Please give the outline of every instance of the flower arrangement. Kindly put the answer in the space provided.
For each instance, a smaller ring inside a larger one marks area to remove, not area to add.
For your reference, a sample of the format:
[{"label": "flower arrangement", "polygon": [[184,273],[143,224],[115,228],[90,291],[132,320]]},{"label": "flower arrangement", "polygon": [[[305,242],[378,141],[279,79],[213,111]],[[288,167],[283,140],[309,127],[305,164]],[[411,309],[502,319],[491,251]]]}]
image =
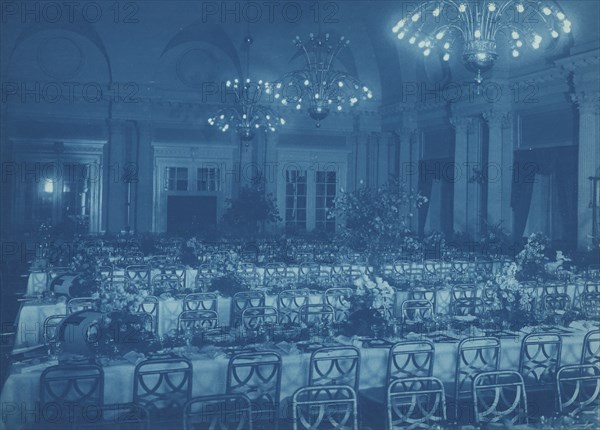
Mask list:
[{"label": "flower arrangement", "polygon": [[395,290],[390,286],[388,282],[379,277],[372,278],[365,273],[354,281],[356,292],[351,298],[351,306],[352,310],[349,319],[349,329],[356,334],[363,335],[370,334],[374,326],[379,327],[384,327],[390,321],[392,314],[392,309],[394,304]]},{"label": "flower arrangement", "polygon": [[514,261],[504,265],[494,279],[487,282],[486,287],[490,289],[493,294],[492,298],[496,306],[491,312],[491,317],[499,320],[498,322],[505,324],[514,330],[519,329],[528,324],[531,324],[535,319],[533,292],[522,285],[518,278],[520,268]]},{"label": "flower arrangement", "polygon": [[532,233],[527,239],[527,241],[522,250],[516,255],[515,260],[520,265],[519,275],[520,279],[524,280],[541,278],[545,276],[546,272],[545,265],[549,260],[546,254],[549,244],[549,239],[541,233]]},{"label": "flower arrangement", "polygon": [[117,312],[128,313],[137,313],[140,306],[149,293],[148,290],[140,289],[135,285],[123,282],[104,282],[99,285],[98,291],[91,295],[92,298],[99,300],[100,311],[104,313],[113,313]]}]

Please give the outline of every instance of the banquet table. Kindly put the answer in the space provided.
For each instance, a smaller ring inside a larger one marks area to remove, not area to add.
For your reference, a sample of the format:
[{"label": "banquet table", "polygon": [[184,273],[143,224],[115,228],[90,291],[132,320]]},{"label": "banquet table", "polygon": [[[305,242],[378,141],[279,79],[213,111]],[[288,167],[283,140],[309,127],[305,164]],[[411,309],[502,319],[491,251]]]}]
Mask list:
[{"label": "banquet table", "polygon": [[[2,419],[3,427],[7,429],[20,429],[40,412],[39,397],[39,379],[44,368],[56,364],[56,361],[48,361],[13,364],[0,398],[3,412]],[[186,347],[182,354],[191,360],[193,367],[193,381],[192,396],[221,394],[225,392],[227,366],[229,358],[223,349],[212,346],[207,346],[199,350],[194,347]],[[289,398],[297,389],[307,384],[310,358],[310,353],[300,352],[291,344],[284,343],[257,345],[258,349],[275,350],[282,355],[281,399]],[[101,359],[105,381],[104,400],[106,404],[131,402],[133,398],[135,360],[113,359]],[[358,347],[361,355],[360,376],[360,389],[384,386],[388,349],[364,347],[358,338],[337,337],[340,343],[351,344]],[[457,356],[458,342],[436,342],[433,375],[441,379],[447,387],[453,382]],[[561,365],[576,364],[580,361],[583,339],[586,333],[594,327],[591,322],[575,321],[567,334],[563,335]],[[522,338],[534,328],[525,328],[514,337],[501,339],[500,369],[517,370]],[[284,418],[286,413],[285,405],[281,404],[282,412]],[[407,335],[408,339],[420,338],[417,335]],[[396,341],[401,339],[388,339]]]},{"label": "banquet table", "polygon": [[[16,351],[26,348],[42,345],[43,341],[42,333],[44,321],[47,317],[55,315],[64,315],[66,311],[66,304],[65,300],[34,299],[23,303],[19,311],[16,321],[17,332],[14,347]],[[159,298],[158,335],[162,336],[177,327],[177,319],[183,308],[183,300],[174,298]],[[441,288],[435,291],[435,312],[440,315],[446,315],[450,312],[451,288]],[[219,323],[226,326],[231,324],[231,298],[221,296],[218,301],[218,307]],[[584,282],[573,282],[566,285],[566,292],[574,304],[579,296],[584,290]],[[401,303],[410,297],[410,290],[396,290],[394,314],[399,315]],[[266,305],[276,307],[277,295],[266,294]],[[535,298],[542,298],[544,291],[544,286],[531,287]],[[321,303],[322,295],[313,292],[310,296],[310,303]],[[191,273],[195,276],[195,270],[190,269]]]}]

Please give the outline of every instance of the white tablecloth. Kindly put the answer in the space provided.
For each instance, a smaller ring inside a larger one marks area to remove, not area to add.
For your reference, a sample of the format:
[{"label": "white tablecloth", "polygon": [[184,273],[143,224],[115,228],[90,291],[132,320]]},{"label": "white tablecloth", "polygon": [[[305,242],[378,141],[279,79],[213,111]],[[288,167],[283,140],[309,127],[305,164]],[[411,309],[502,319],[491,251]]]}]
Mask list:
[{"label": "white tablecloth", "polygon": [[[57,363],[51,362],[24,368],[14,364],[2,392],[0,401],[3,406],[2,422],[5,429],[18,429],[35,416],[35,411],[39,411],[39,379],[44,367]],[[224,355],[210,355],[194,352],[187,355],[193,365],[193,396],[220,394],[225,393],[228,358]],[[105,385],[104,403],[117,403],[132,402],[133,396],[134,364],[120,360],[104,365]],[[282,354],[283,365],[281,388],[281,399],[289,397],[299,388],[307,384],[310,353]],[[388,349],[384,348],[361,348],[360,388],[384,387]],[[447,385],[453,383],[458,343],[435,343],[435,357],[433,374]],[[589,327],[583,327],[581,323],[577,322],[580,328],[564,338],[560,365],[576,364],[580,361],[583,338]],[[501,349],[500,368],[514,370],[518,368],[518,364],[522,334],[520,338],[501,339]]]}]

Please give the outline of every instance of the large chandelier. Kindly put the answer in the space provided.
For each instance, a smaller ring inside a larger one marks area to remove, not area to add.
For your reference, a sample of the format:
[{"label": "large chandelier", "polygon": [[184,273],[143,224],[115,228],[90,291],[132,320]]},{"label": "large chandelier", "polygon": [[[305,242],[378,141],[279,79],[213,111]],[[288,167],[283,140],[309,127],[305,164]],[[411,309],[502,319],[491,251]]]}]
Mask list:
[{"label": "large chandelier", "polygon": [[320,128],[320,121],[327,117],[331,109],[342,111],[345,106],[353,107],[361,100],[369,99],[373,97],[372,91],[356,77],[344,71],[336,70],[335,63],[340,52],[349,45],[349,41],[342,36],[337,42],[332,42],[328,33],[319,32],[318,36],[310,33],[308,42],[303,42],[301,38],[297,35],[293,42],[304,59],[304,68],[287,73],[276,86],[274,97],[284,105],[293,104],[298,111],[307,105],[310,117],[316,121],[316,126]]},{"label": "large chandelier", "polygon": [[235,103],[223,108],[207,119],[209,124],[218,127],[223,133],[233,128],[244,142],[248,142],[254,138],[257,130],[276,132],[276,126],[285,124],[285,120],[276,113],[270,107],[260,104],[263,95],[272,93],[272,84],[263,80],[253,81],[249,78],[249,50],[253,40],[249,35],[244,41],[246,45],[246,78],[228,80],[225,84],[227,91],[231,91],[235,99]]},{"label": "large chandelier", "polygon": [[[561,32],[570,33],[572,24],[555,1],[519,0],[511,0],[497,1],[489,0],[466,2],[450,0],[425,1],[398,22],[392,29],[399,39],[407,40],[409,44],[419,46],[424,56],[428,56],[436,50],[445,62],[449,61],[457,45],[462,46],[462,61],[467,69],[477,74],[475,81],[479,84],[482,82],[481,74],[493,67],[498,57],[497,46],[499,33],[504,34],[513,57],[518,58],[524,48],[539,49],[544,40],[557,41]],[[462,40],[462,44],[456,43]]]}]

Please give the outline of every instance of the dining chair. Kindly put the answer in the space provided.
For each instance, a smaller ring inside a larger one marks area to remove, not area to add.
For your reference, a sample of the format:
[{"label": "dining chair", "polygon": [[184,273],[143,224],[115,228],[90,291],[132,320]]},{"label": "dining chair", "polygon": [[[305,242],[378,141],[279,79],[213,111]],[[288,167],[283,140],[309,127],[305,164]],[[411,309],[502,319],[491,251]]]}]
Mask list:
[{"label": "dining chair", "polygon": [[317,325],[321,323],[333,323],[335,314],[334,308],[328,304],[308,304],[301,307],[299,311],[300,318],[300,322],[301,322],[310,326],[313,325]]},{"label": "dining chair", "polygon": [[209,429],[220,430],[252,430],[252,411],[250,399],[246,396],[242,394],[231,394],[227,395],[218,395],[194,397],[184,406],[183,419],[183,430]]},{"label": "dining chair", "polygon": [[454,404],[454,419],[460,419],[459,406],[464,402],[473,401],[472,395],[473,381],[477,374],[482,372],[498,370],[501,345],[499,339],[492,337],[471,337],[462,340],[459,344],[458,348],[455,372],[454,388],[451,396]]},{"label": "dining chair", "polygon": [[427,300],[412,300],[404,300],[401,305],[401,320],[407,331],[415,331],[420,332],[425,328],[423,327],[424,321],[432,319],[434,317],[433,306],[431,302]]},{"label": "dining chair", "polygon": [[600,330],[590,330],[585,336],[583,342],[580,365],[589,364],[600,365]]},{"label": "dining chair", "polygon": [[279,293],[277,297],[277,307],[279,314],[281,324],[300,321],[300,308],[305,305],[309,304],[310,291],[307,289],[290,289],[288,290],[284,290]]},{"label": "dining chair", "polygon": [[149,315],[151,319],[151,329],[154,336],[158,338],[159,318],[159,301],[157,297],[153,296],[145,296],[139,305],[136,313]]},{"label": "dining chair", "polygon": [[152,279],[152,294],[157,295],[157,296],[165,293],[170,294],[175,296],[181,293],[183,289],[182,284],[180,277],[174,274],[168,273],[160,273],[155,275]]},{"label": "dining chair", "polygon": [[518,371],[521,375],[528,393],[555,393],[556,372],[560,366],[562,345],[562,338],[559,334],[549,333],[531,333],[523,338],[521,345]]},{"label": "dining chair", "polygon": [[209,310],[186,310],[188,311],[183,311],[179,314],[177,328],[178,333],[185,333],[189,332],[194,333],[198,333],[207,330],[217,328],[219,323],[217,312]]},{"label": "dining chair", "polygon": [[218,311],[218,295],[215,293],[190,293],[185,296],[183,302],[183,310],[205,310]]},{"label": "dining chair", "polygon": [[74,421],[73,430],[77,429],[86,430],[148,430],[150,427],[150,419],[148,411],[143,406],[133,403],[123,403],[119,404],[113,404],[103,405],[91,408],[84,416],[79,417]]},{"label": "dining chair", "polygon": [[133,264],[125,267],[125,272],[124,270],[125,277],[129,280],[130,284],[134,285],[138,288],[142,289],[149,290],[151,286],[151,267],[146,264]]},{"label": "dining chair", "polygon": [[324,298],[324,303],[333,307],[334,311],[334,321],[337,322],[346,321],[350,315],[351,305],[350,299],[354,294],[354,290],[350,288],[338,287],[334,288],[330,288],[325,291]]},{"label": "dining chair", "polygon": [[191,399],[193,377],[192,364],[188,359],[181,357],[161,357],[157,356],[146,359],[136,365],[134,375],[133,402],[142,406],[148,410],[152,426],[177,428],[181,427],[183,407]]},{"label": "dining chair", "polygon": [[273,429],[278,427],[281,385],[281,375],[282,363],[281,356],[275,352],[266,351],[253,353],[245,352],[239,353],[232,356],[228,365],[226,385],[226,394],[240,394],[245,395],[251,400],[252,424],[253,428]]},{"label": "dining chair", "polygon": [[411,429],[427,429],[437,425],[441,426],[446,421],[447,417],[444,386],[439,379],[432,377],[410,377],[391,381],[386,390],[386,418],[388,430]]},{"label": "dining chair", "polygon": [[41,406],[43,413],[41,427],[58,428],[69,426],[79,416],[86,414],[87,408],[102,407],[104,400],[104,372],[100,366],[89,364],[71,364],[52,365],[44,370],[40,377],[40,394]]},{"label": "dining chair", "polygon": [[596,320],[600,319],[600,292],[585,292],[580,295],[581,310],[586,319],[592,319]]},{"label": "dining chair", "polygon": [[102,281],[111,281],[113,277],[114,270],[113,266],[103,265],[99,266],[98,267],[98,272]]},{"label": "dining chair", "polygon": [[305,386],[297,390],[292,397],[292,420],[293,430],[316,430],[320,429],[353,430],[359,430],[358,421],[357,400],[355,391],[351,386],[341,385]]},{"label": "dining chair", "polygon": [[265,294],[261,291],[249,290],[235,293],[231,301],[231,325],[234,327],[240,327],[242,324],[242,314],[245,309],[251,307],[260,307],[265,306]]},{"label": "dining chair", "polygon": [[437,288],[433,285],[427,285],[429,286],[416,287],[411,289],[408,293],[408,300],[425,300],[429,301],[432,305],[434,314],[436,312],[437,294]]},{"label": "dining chair", "polygon": [[551,293],[549,294],[544,294],[543,299],[544,310],[551,313],[564,312],[570,309],[571,305],[571,299],[569,295],[565,293]]},{"label": "dining chair", "polygon": [[187,269],[185,265],[181,264],[168,264],[161,267],[161,273],[172,275],[178,279],[179,283],[177,289],[180,291],[185,289],[186,287]]},{"label": "dining chair", "polygon": [[528,424],[527,396],[525,384],[522,377],[518,372],[512,371],[492,371],[490,372],[482,372],[476,375],[473,381],[473,391],[475,422],[481,424],[499,423],[508,428],[518,425]]},{"label": "dining chair", "polygon": [[558,371],[557,376],[558,406],[560,414],[576,417],[583,415],[590,415],[596,418],[597,424],[598,405],[600,398],[600,367],[592,364],[585,364],[581,365],[569,365],[561,367]]},{"label": "dining chair", "polygon": [[486,306],[484,300],[480,297],[462,297],[451,300],[450,307],[450,314],[455,317],[481,317],[485,312]]},{"label": "dining chair", "polygon": [[59,335],[59,328],[61,323],[65,319],[66,315],[53,315],[48,317],[44,320],[43,329],[43,341],[46,346],[50,346],[54,344],[58,341]]},{"label": "dining chair", "polygon": [[276,325],[279,319],[277,309],[270,306],[258,306],[256,307],[250,307],[245,309],[242,313],[242,325],[245,330],[256,330],[260,327],[269,324]]},{"label": "dining chair", "polygon": [[359,387],[360,367],[360,363],[361,359],[360,352],[356,347],[350,346],[336,346],[332,347],[322,347],[312,352],[310,360],[308,385],[312,386],[317,385],[350,385],[356,393]]},{"label": "dining chair", "polygon": [[69,315],[73,313],[85,310],[94,310],[98,308],[98,300],[91,297],[82,297],[78,298],[73,298],[68,300],[66,307],[66,314]]}]

